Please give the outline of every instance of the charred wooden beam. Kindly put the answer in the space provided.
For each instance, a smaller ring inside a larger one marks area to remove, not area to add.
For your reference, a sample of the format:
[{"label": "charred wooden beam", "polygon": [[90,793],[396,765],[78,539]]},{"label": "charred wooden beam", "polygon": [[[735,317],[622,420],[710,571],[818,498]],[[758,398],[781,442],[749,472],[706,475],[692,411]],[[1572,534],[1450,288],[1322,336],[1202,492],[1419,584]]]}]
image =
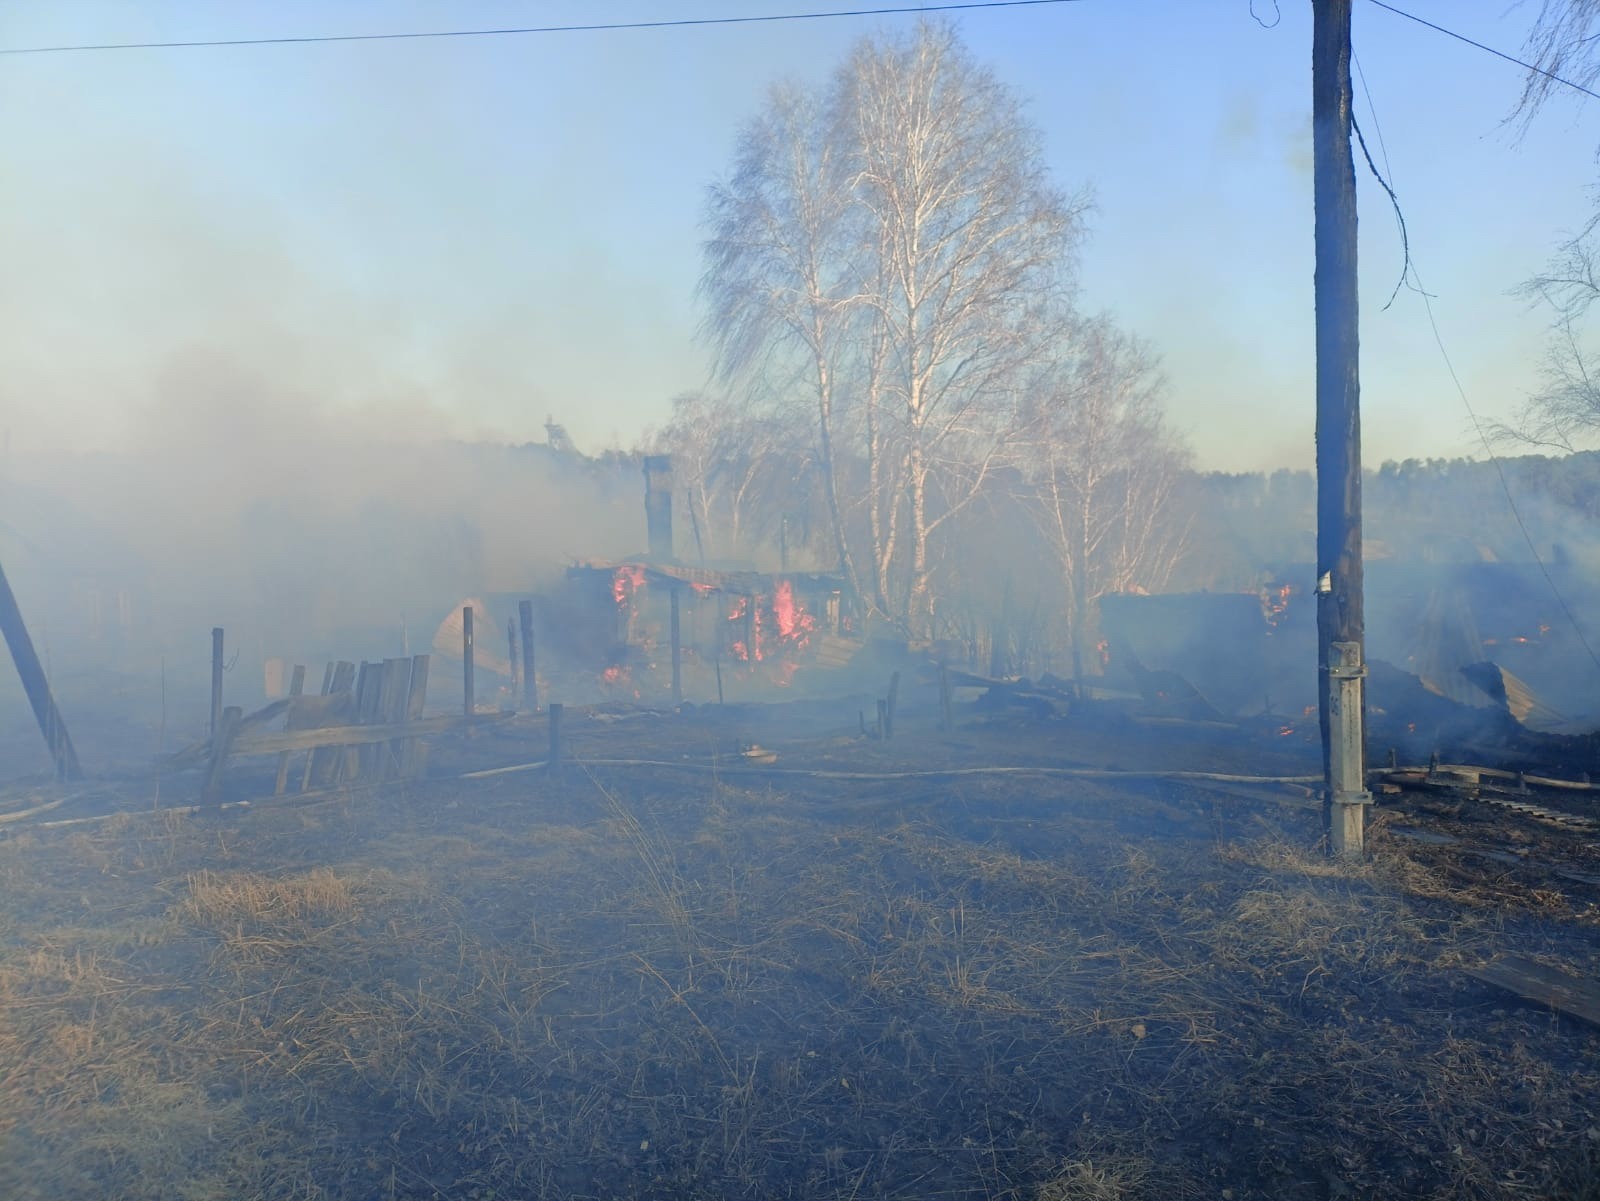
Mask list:
[{"label": "charred wooden beam", "polygon": [[58,779],[78,779],[82,773],[71,739],[53,696],[14,595],[2,569],[0,569],[0,627],[39,727],[52,756]]},{"label": "charred wooden beam", "polygon": [[242,707],[232,706],[223,710],[217,729],[211,740],[211,753],[202,793],[202,802],[209,804],[219,801],[223,774],[227,761],[233,750],[243,714]]},{"label": "charred wooden beam", "polygon": [[[289,752],[285,751],[280,753],[274,789],[274,795],[282,795],[286,790],[290,756]],[[306,672],[305,665],[296,665],[293,670],[289,698],[291,703],[303,695]]]},{"label": "charred wooden beam", "polygon": [[672,504],[673,472],[671,455],[646,455],[642,461],[646,488],[646,510],[649,553],[652,559],[667,561],[673,559]]},{"label": "charred wooden beam", "polygon": [[226,634],[222,627],[214,627],[211,631],[212,648],[211,657],[211,687],[209,732],[215,739],[223,710],[224,639]]},{"label": "charred wooden beam", "polygon": [[1482,982],[1512,993],[1524,999],[1576,1018],[1594,1026],[1600,1026],[1600,985],[1525,956],[1505,955],[1477,969],[1468,969],[1468,974]]}]

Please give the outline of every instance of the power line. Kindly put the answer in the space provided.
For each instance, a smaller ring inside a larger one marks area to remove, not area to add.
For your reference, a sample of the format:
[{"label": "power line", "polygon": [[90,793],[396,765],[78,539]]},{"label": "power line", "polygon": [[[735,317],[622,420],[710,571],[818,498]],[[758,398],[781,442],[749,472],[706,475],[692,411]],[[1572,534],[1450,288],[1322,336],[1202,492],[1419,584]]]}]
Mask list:
[{"label": "power line", "polygon": [[412,40],[720,26],[842,18],[1025,7],[1077,3],[1081,0],[969,0],[965,2],[936,3],[846,10],[812,11],[743,16],[669,19],[646,21],[474,29],[461,29],[383,33],[90,44],[72,44],[26,47],[0,48],[0,55],[46,54],[85,51],[137,50]]},{"label": "power line", "polygon": [[1600,94],[1582,85],[1557,75],[1552,72],[1396,7],[1382,0],[1370,0],[1378,7],[1455,39],[1577,91],[1591,98],[1600,100]]},{"label": "power line", "polygon": [[[1528,528],[1512,493],[1503,461],[1495,452],[1481,421],[1466,392],[1443,340],[1431,303],[1432,296],[1426,289],[1407,246],[1402,284],[1408,274],[1415,282],[1414,291],[1421,297],[1433,337],[1447,371],[1480,442],[1495,470],[1509,510],[1535,563],[1578,640],[1596,668],[1600,670],[1600,656],[1590,643],[1569,604],[1557,585]],[[1374,126],[1385,168],[1392,178],[1393,174],[1374,101],[1361,67],[1356,60],[1356,69]],[[1397,197],[1388,183],[1379,175],[1379,181],[1389,193],[1404,237],[1404,228]],[[1368,154],[1368,164],[1377,176],[1376,167]]]}]

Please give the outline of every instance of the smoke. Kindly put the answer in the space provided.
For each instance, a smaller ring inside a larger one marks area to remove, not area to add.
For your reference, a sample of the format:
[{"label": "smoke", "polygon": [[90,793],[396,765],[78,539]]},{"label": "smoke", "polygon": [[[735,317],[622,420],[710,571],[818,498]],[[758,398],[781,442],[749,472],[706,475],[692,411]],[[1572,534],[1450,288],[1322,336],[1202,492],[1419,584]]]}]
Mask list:
[{"label": "smoke", "polygon": [[[228,631],[230,702],[249,704],[262,693],[262,661],[280,655],[315,668],[327,657],[353,659],[427,650],[435,626],[465,595],[547,589],[573,558],[634,553],[645,543],[637,470],[507,446],[504,433],[463,419],[462,411],[489,412],[523,432],[574,403],[558,384],[531,385],[533,355],[494,296],[479,298],[468,270],[440,268],[441,245],[410,242],[375,210],[362,248],[341,243],[327,213],[286,208],[268,175],[216,168],[131,126],[124,138],[68,94],[56,114],[63,136],[52,140],[7,124],[6,170],[29,187],[0,190],[0,352],[9,366],[0,384],[0,556],[71,725],[81,726],[112,706],[157,720],[164,670],[174,724],[205,715],[210,627]],[[32,722],[9,664],[0,666],[0,751],[39,740],[8,741]],[[361,255],[382,252],[384,278],[368,278]],[[84,758],[105,761],[85,735]]]},{"label": "smoke", "polygon": [[[450,420],[423,397],[397,390],[354,405],[319,404],[309,361],[278,372],[222,351],[199,349],[172,356],[155,381],[159,397],[129,415],[130,435],[119,448],[8,453],[0,467],[0,555],[72,726],[132,717],[154,726],[165,676],[175,728],[204,718],[210,627],[227,630],[230,703],[253,704],[262,694],[262,663],[276,655],[317,668],[324,661],[426,652],[439,623],[469,594],[548,591],[574,558],[631,554],[643,549],[642,489],[635,464],[556,456],[541,445],[512,446],[452,439]],[[0,672],[0,725],[18,747],[30,718],[13,672]],[[80,737],[86,759],[101,761],[93,735]]]}]

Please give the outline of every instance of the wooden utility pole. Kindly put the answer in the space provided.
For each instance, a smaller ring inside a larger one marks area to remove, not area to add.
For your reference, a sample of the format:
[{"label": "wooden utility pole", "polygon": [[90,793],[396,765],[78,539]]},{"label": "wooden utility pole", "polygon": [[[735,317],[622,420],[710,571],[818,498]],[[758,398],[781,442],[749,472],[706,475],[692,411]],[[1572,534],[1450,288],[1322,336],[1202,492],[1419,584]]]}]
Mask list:
[{"label": "wooden utility pole", "polygon": [[25,625],[18,604],[2,569],[0,569],[0,631],[8,646],[26,695],[51,754],[58,779],[78,779],[82,773],[70,736],[49,687],[48,681]]},{"label": "wooden utility pole", "polygon": [[214,627],[211,632],[212,644],[211,669],[211,694],[209,728],[210,736],[215,738],[218,732],[223,712],[223,682],[225,666],[224,644],[225,630],[221,627]]},{"label": "wooden utility pole", "polygon": [[1315,244],[1317,546],[1320,715],[1326,784],[1324,814],[1330,854],[1357,855],[1363,851],[1365,806],[1371,801],[1365,787],[1364,630],[1358,346],[1357,209],[1352,145],[1351,0],[1313,0],[1313,109]]}]

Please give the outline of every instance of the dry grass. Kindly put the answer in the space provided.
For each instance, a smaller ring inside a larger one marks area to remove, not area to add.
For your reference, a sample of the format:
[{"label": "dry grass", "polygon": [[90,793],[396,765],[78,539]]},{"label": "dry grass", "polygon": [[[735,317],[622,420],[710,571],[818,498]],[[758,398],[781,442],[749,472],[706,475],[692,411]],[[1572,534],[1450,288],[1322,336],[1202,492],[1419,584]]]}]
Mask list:
[{"label": "dry grass", "polygon": [[602,780],[556,792],[524,777],[500,788],[307,815],[261,813],[233,829],[149,819],[121,830],[1,845],[0,1020],[0,1195],[22,1199],[578,1197],[967,1197],[1094,1201],[1222,1197],[1594,1198],[1600,1098],[1593,1034],[1489,997],[1453,970],[1539,932],[1592,941],[1579,906],[1505,908],[1390,849],[1360,868],[1333,866],[1282,837],[1223,844],[1115,836],[1100,805],[1076,812],[1069,792],[1040,801],[1018,784],[984,785],[912,820],[813,815],[771,791],[645,792]]}]

